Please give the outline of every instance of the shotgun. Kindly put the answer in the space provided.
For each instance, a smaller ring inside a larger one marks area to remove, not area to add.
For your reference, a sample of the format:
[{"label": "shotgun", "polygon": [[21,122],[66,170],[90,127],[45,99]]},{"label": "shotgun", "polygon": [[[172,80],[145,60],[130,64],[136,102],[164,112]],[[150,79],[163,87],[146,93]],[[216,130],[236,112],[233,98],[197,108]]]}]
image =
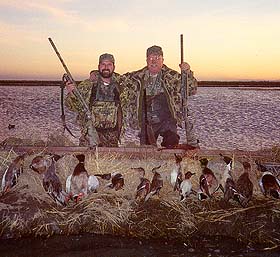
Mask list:
[{"label": "shotgun", "polygon": [[[188,77],[188,72],[186,71],[182,71],[181,69],[181,97],[183,116],[185,128],[186,138],[186,143],[188,143],[188,121],[187,123],[188,116],[187,118],[188,114],[187,105],[189,92]],[[184,61],[184,55],[183,38],[183,34],[180,35],[180,40],[181,58],[181,65]]]},{"label": "shotgun", "polygon": [[83,98],[77,87],[77,85],[70,72],[62,58],[55,45],[51,38],[48,38],[48,39],[64,68],[66,72],[64,76],[66,80],[70,81],[75,86],[73,92],[82,106],[83,109],[85,113],[86,121],[86,125],[88,129],[89,140],[89,144],[90,148],[96,147],[99,143],[100,142],[98,134],[94,126],[93,127],[94,121],[94,116],[92,116],[91,112],[87,104]]}]

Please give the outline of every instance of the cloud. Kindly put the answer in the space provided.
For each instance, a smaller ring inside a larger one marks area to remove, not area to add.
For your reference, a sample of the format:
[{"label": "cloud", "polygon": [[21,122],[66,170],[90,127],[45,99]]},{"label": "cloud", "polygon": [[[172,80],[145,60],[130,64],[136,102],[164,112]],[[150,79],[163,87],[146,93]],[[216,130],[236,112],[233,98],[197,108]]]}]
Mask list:
[{"label": "cloud", "polygon": [[[75,29],[84,30],[84,31],[93,32],[108,30],[109,29],[122,32],[127,31],[129,27],[125,19],[116,16],[109,19],[105,15],[97,17],[92,16],[80,15],[78,11],[69,9],[64,7],[64,3],[73,2],[69,0],[64,0],[58,1],[54,4],[49,1],[35,1],[25,0],[19,1],[11,0],[8,2],[0,1],[0,7],[12,8],[25,13],[31,12],[35,12],[37,15],[36,19],[39,19],[39,26],[40,24],[40,18],[42,23],[56,24],[56,27],[59,28],[59,26],[75,26]],[[32,22],[34,18],[32,15],[30,18],[30,22]],[[41,12],[41,18],[39,15]],[[37,26],[34,23],[33,26]]]}]

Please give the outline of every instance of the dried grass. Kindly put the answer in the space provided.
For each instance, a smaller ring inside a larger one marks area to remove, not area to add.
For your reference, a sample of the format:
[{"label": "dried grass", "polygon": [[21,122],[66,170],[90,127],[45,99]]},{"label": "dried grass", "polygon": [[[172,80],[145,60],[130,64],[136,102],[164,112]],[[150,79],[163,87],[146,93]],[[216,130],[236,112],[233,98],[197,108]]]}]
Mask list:
[{"label": "dried grass", "polygon": [[[252,169],[249,175],[254,185],[254,197],[247,208],[241,208],[236,202],[230,202],[225,209],[221,207],[222,192],[218,192],[214,198],[201,202],[193,194],[184,202],[180,202],[178,192],[174,192],[169,180],[170,172],[174,164],[173,158],[165,159],[146,158],[146,159],[129,158],[116,153],[100,154],[98,152],[94,154],[90,153],[86,154],[86,161],[85,165],[90,175],[115,172],[122,173],[126,184],[122,190],[116,191],[106,187],[108,181],[100,180],[101,184],[98,193],[91,194],[77,204],[72,202],[66,207],[57,206],[44,190],[42,186],[42,178],[28,167],[31,161],[39,153],[28,155],[25,160],[24,171],[17,184],[8,194],[16,196],[15,202],[0,202],[2,220],[0,224],[1,235],[13,232],[13,234],[30,233],[36,236],[49,236],[55,233],[74,234],[88,232],[106,234],[121,234],[148,238],[155,237],[176,237],[185,238],[194,233],[208,233],[204,231],[199,231],[201,228],[200,224],[207,224],[213,229],[217,226],[228,226],[233,220],[245,218],[247,213],[254,213],[257,209],[260,213],[255,224],[246,224],[247,232],[241,231],[244,240],[248,239],[254,242],[266,242],[272,247],[279,244],[277,232],[273,232],[276,238],[269,236],[267,228],[260,223],[262,210],[270,211],[268,215],[273,219],[280,221],[280,203],[271,199],[265,200],[258,186],[258,181],[261,174],[256,168],[253,157],[248,155],[240,159],[235,158],[235,162],[233,174],[235,179],[243,172],[241,161],[245,160],[251,163]],[[151,169],[159,165],[163,166],[159,169],[164,181],[164,185],[160,192],[159,198],[155,195],[146,203],[135,202],[136,189],[139,183],[139,174],[131,167],[143,167],[146,171],[146,177],[151,180],[153,175]],[[64,187],[66,179],[72,172],[78,162],[74,155],[67,154],[57,162],[57,173]],[[189,158],[184,158],[182,163],[184,172],[189,171],[196,173],[192,178],[193,187],[196,191],[199,186],[198,182],[201,172],[199,161]],[[0,152],[0,177],[9,163],[16,157],[15,152]],[[277,158],[279,152],[272,158]]]}]

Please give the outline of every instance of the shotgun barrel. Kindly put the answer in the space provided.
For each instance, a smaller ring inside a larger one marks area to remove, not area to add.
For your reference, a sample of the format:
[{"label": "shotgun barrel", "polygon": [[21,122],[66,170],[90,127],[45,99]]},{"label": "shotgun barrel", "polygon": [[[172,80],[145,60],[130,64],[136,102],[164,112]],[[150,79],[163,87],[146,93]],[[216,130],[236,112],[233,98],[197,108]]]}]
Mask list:
[{"label": "shotgun barrel", "polygon": [[48,38],[48,39],[54,50],[65,70],[67,75],[67,80],[68,80],[75,85],[73,92],[74,94],[80,102],[85,113],[86,120],[86,124],[88,128],[89,141],[89,145],[91,148],[96,147],[99,143],[100,142],[98,134],[94,126],[93,127],[94,121],[94,117],[91,112],[87,104],[79,91],[77,87],[77,85],[70,72],[68,68],[63,60],[54,43],[51,38]]},{"label": "shotgun barrel", "polygon": [[[188,80],[188,72],[186,71],[182,71],[181,69],[181,97],[183,116],[185,128],[186,138],[186,143],[188,143],[188,134],[187,136],[188,130],[188,121],[187,123],[188,115],[187,104],[189,91]],[[184,61],[184,55],[183,34],[180,35],[180,39],[181,65]]]}]

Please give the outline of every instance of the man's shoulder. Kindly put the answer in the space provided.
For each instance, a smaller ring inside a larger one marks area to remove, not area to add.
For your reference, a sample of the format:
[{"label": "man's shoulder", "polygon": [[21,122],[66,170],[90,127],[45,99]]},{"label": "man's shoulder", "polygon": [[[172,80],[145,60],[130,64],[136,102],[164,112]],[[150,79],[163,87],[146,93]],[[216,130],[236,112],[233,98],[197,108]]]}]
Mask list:
[{"label": "man's shoulder", "polygon": [[167,76],[165,75],[175,76],[180,75],[180,73],[170,68],[166,65],[164,64],[162,68],[162,71],[163,75]]},{"label": "man's shoulder", "polygon": [[79,83],[79,87],[80,86],[92,85],[92,81],[90,79],[86,79],[82,81]]},{"label": "man's shoulder", "polygon": [[114,82],[115,80],[118,84],[121,78],[121,75],[118,73],[114,72],[112,78]]},{"label": "man's shoulder", "polygon": [[84,80],[78,84],[78,86],[79,90],[86,91],[91,89],[93,85],[93,83],[90,79],[86,79]]},{"label": "man's shoulder", "polygon": [[122,75],[122,76],[132,78],[142,78],[145,74],[147,70],[147,67],[146,66],[138,70],[130,72],[128,72]]}]

